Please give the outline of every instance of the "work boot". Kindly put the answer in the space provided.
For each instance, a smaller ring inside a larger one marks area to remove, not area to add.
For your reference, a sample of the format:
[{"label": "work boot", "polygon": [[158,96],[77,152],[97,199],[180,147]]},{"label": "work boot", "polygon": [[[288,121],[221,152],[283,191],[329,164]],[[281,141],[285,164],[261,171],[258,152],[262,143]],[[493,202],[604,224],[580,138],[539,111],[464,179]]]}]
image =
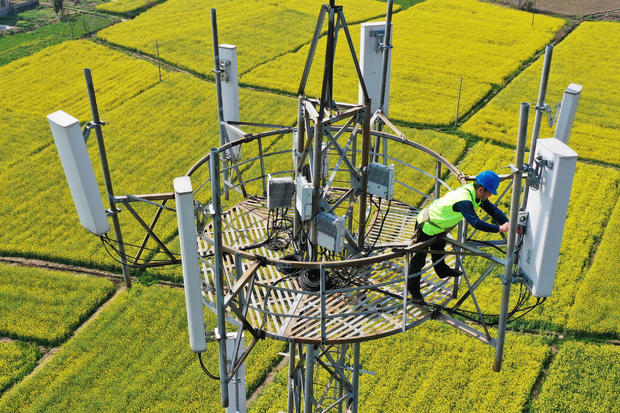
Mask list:
[{"label": "work boot", "polygon": [[442,279],[450,277],[458,277],[462,275],[462,271],[455,269],[450,269],[450,271],[446,273],[437,273],[438,277]]},{"label": "work boot", "polygon": [[408,286],[408,290],[412,297],[411,301],[415,304],[425,304],[423,296],[420,291],[420,285],[421,277],[413,277],[409,279]]}]

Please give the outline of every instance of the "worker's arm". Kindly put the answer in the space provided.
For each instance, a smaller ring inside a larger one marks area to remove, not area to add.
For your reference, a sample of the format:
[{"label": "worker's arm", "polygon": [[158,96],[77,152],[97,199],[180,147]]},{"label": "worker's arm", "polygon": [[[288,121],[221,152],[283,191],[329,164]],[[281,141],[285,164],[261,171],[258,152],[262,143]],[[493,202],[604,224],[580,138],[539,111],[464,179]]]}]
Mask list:
[{"label": "worker's arm", "polygon": [[[479,230],[486,232],[490,232],[495,233],[499,232],[500,228],[499,226],[485,222],[479,218],[474,209],[471,201],[461,201],[454,204],[453,210],[461,213],[470,225]],[[507,220],[503,213],[498,209],[491,204],[491,206],[500,213],[503,218],[503,221],[501,221],[502,218],[498,216],[500,218],[499,222],[503,224]],[[495,220],[495,216],[485,209],[486,213],[487,211]],[[486,204],[491,202],[485,201]]]},{"label": "worker's arm", "polygon": [[482,209],[486,212],[492,217],[494,221],[501,225],[509,221],[505,214],[491,202],[488,200],[484,200],[481,205]]}]

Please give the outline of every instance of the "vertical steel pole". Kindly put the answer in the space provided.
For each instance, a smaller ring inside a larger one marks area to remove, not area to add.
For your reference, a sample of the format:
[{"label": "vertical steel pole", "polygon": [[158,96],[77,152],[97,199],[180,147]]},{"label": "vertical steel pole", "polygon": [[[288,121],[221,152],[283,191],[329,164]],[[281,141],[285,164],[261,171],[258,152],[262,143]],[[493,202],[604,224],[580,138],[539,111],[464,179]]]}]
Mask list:
[{"label": "vertical steel pole", "polygon": [[[534,161],[536,146],[540,131],[542,119],[544,112],[545,100],[552,58],[553,48],[552,44],[548,44],[545,49],[545,53],[537,103],[531,141],[529,151],[529,157],[528,164],[532,165]],[[523,210],[526,208],[529,194],[529,183],[526,182],[521,205]]]},{"label": "vertical steel pole", "polygon": [[360,359],[360,343],[353,343],[353,353],[352,380],[351,384],[352,386],[351,403],[351,407],[350,409],[352,413],[358,413],[359,389],[359,381]]},{"label": "vertical steel pole", "polygon": [[439,181],[441,177],[441,162],[438,160],[436,160],[435,171],[435,177],[434,196],[437,200],[440,196],[440,192],[441,186]]},{"label": "vertical steel pole", "polygon": [[96,97],[90,68],[85,68],[84,73],[91,109],[92,116],[95,127],[96,136],[107,196],[112,217],[113,225],[114,229],[120,256],[122,272],[126,287],[131,288],[131,281],[125,253],[121,229],[116,206],[115,199],[108,162],[103,136]]},{"label": "vertical steel pole", "polygon": [[288,404],[287,413],[294,413],[295,403],[295,393],[296,371],[296,355],[295,342],[289,342],[289,360],[288,383]]},{"label": "vertical steel pole", "polygon": [[[294,154],[294,162],[295,174],[294,172],[295,184],[302,173],[301,154],[305,144],[305,126],[303,102],[304,97],[299,94],[298,101],[297,133]],[[297,235],[299,233],[302,223],[300,214],[295,207],[294,209],[295,213],[294,230],[296,244],[298,249],[302,248],[297,242]]]},{"label": "vertical steel pole", "polygon": [[314,128],[313,155],[312,161],[313,173],[312,177],[313,189],[312,214],[310,239],[311,243],[314,247],[312,250],[312,260],[315,261],[317,257],[317,253],[318,231],[316,223],[316,215],[320,212],[321,192],[322,159],[321,158],[323,131],[323,123],[321,119],[321,114],[319,114],[319,118]]},{"label": "vertical steel pole", "polygon": [[358,245],[363,249],[365,237],[366,212],[367,204],[367,193],[368,177],[366,169],[369,162],[370,140],[370,115],[371,99],[367,98],[365,103],[364,114],[364,119],[362,127],[362,157],[361,162],[362,180],[359,197],[360,196],[358,239]]},{"label": "vertical steel pole", "polygon": [[494,366],[494,371],[498,372],[501,368],[502,362],[510,295],[510,290],[512,282],[512,273],[513,269],[516,231],[518,216],[523,164],[529,115],[529,103],[521,103],[518,139],[517,143],[515,165],[517,169],[513,176],[513,183],[510,216],[510,223],[507,241],[506,262],[503,284],[503,289],[499,322],[498,323],[498,333]]},{"label": "vertical steel pole", "polygon": [[227,408],[229,403],[227,371],[227,361],[226,342],[227,336],[225,322],[224,295],[223,290],[224,285],[223,281],[222,242],[221,194],[220,191],[220,162],[219,153],[217,147],[210,150],[210,163],[209,161],[211,185],[213,214],[213,240],[214,246],[215,278],[217,314],[217,326],[219,349],[219,366],[220,374],[222,406]]},{"label": "vertical steel pole", "polygon": [[387,70],[391,46],[390,42],[391,38],[391,26],[392,16],[393,0],[388,0],[386,18],[386,22],[385,33],[383,41],[382,72],[381,92],[379,109],[383,112],[384,102],[385,104],[385,98],[387,78]]},{"label": "vertical steel pole", "polygon": [[[214,70],[215,78],[218,113],[218,120],[220,139],[220,146],[222,146],[228,141],[227,137],[227,133],[223,124],[224,120],[222,90],[220,74],[221,69],[220,67],[219,48],[218,35],[216,11],[216,8],[211,8],[212,34],[212,40],[214,52]],[[228,176],[228,172],[224,171],[224,193],[225,199],[228,199],[228,190],[227,186]],[[227,170],[227,161],[224,159],[224,166]]]},{"label": "vertical steel pole", "polygon": [[313,413],[313,384],[314,364],[315,352],[314,345],[310,344],[306,344],[306,364],[305,368],[304,389],[304,413]]}]

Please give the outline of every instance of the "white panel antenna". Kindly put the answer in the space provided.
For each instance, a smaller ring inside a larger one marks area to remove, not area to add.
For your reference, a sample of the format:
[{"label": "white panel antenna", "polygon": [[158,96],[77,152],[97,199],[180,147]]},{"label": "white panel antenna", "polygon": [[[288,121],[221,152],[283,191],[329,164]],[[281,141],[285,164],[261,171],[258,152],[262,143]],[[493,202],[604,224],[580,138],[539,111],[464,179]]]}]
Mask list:
[{"label": "white panel antenna", "polygon": [[205,328],[203,310],[201,287],[201,277],[198,262],[197,235],[195,223],[193,192],[190,177],[186,176],[174,179],[173,183],[176,205],[182,265],[190,344],[191,349],[196,353],[200,353],[206,350]]},{"label": "white panel antenna", "polygon": [[541,169],[539,189],[535,190],[531,189],[526,209],[529,221],[521,249],[519,261],[519,272],[525,278],[525,282],[535,297],[549,297],[552,292],[557,266],[573,179],[576,166],[577,154],[568,146],[555,138],[538,140],[535,159]]},{"label": "white panel antenna", "polygon": [[574,120],[581,92],[583,87],[579,84],[571,83],[565,90],[559,115],[554,137],[566,144],[568,143]]},{"label": "white panel antenna", "polygon": [[[360,56],[360,62],[361,70],[371,102],[371,114],[376,112],[379,106],[381,99],[382,66],[383,52],[381,46],[385,32],[386,22],[361,23]],[[387,72],[383,113],[388,115],[390,82],[391,60],[391,52],[388,59]],[[364,97],[362,89],[360,85],[358,95],[358,104],[364,104]],[[394,30],[390,30],[391,34]]]},{"label": "white panel antenna", "polygon": [[100,236],[108,232],[110,228],[106,213],[85,142],[78,119],[62,111],[57,111],[47,116],[54,139],[69,187],[79,218],[81,225],[89,231]]},{"label": "white panel antenna", "polygon": [[[223,118],[225,122],[232,121],[238,122],[240,120],[239,97],[238,72],[237,57],[237,49],[236,45],[222,44],[218,47],[220,59],[220,69],[223,71],[221,75],[221,83],[223,110]],[[240,159],[240,146],[235,146],[228,151],[228,155],[233,159],[237,160]],[[226,133],[230,142],[239,139],[240,135],[232,133],[227,129]]]}]

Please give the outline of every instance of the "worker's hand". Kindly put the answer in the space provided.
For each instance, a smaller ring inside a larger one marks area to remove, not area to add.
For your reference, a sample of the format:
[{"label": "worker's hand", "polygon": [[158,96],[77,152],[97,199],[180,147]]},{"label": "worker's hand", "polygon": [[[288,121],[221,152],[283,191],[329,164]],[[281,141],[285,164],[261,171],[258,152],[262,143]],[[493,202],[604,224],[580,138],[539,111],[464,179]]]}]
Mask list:
[{"label": "worker's hand", "polygon": [[510,224],[508,223],[510,222],[507,222],[503,224],[499,227],[499,232],[501,233],[505,233],[509,231]]}]

